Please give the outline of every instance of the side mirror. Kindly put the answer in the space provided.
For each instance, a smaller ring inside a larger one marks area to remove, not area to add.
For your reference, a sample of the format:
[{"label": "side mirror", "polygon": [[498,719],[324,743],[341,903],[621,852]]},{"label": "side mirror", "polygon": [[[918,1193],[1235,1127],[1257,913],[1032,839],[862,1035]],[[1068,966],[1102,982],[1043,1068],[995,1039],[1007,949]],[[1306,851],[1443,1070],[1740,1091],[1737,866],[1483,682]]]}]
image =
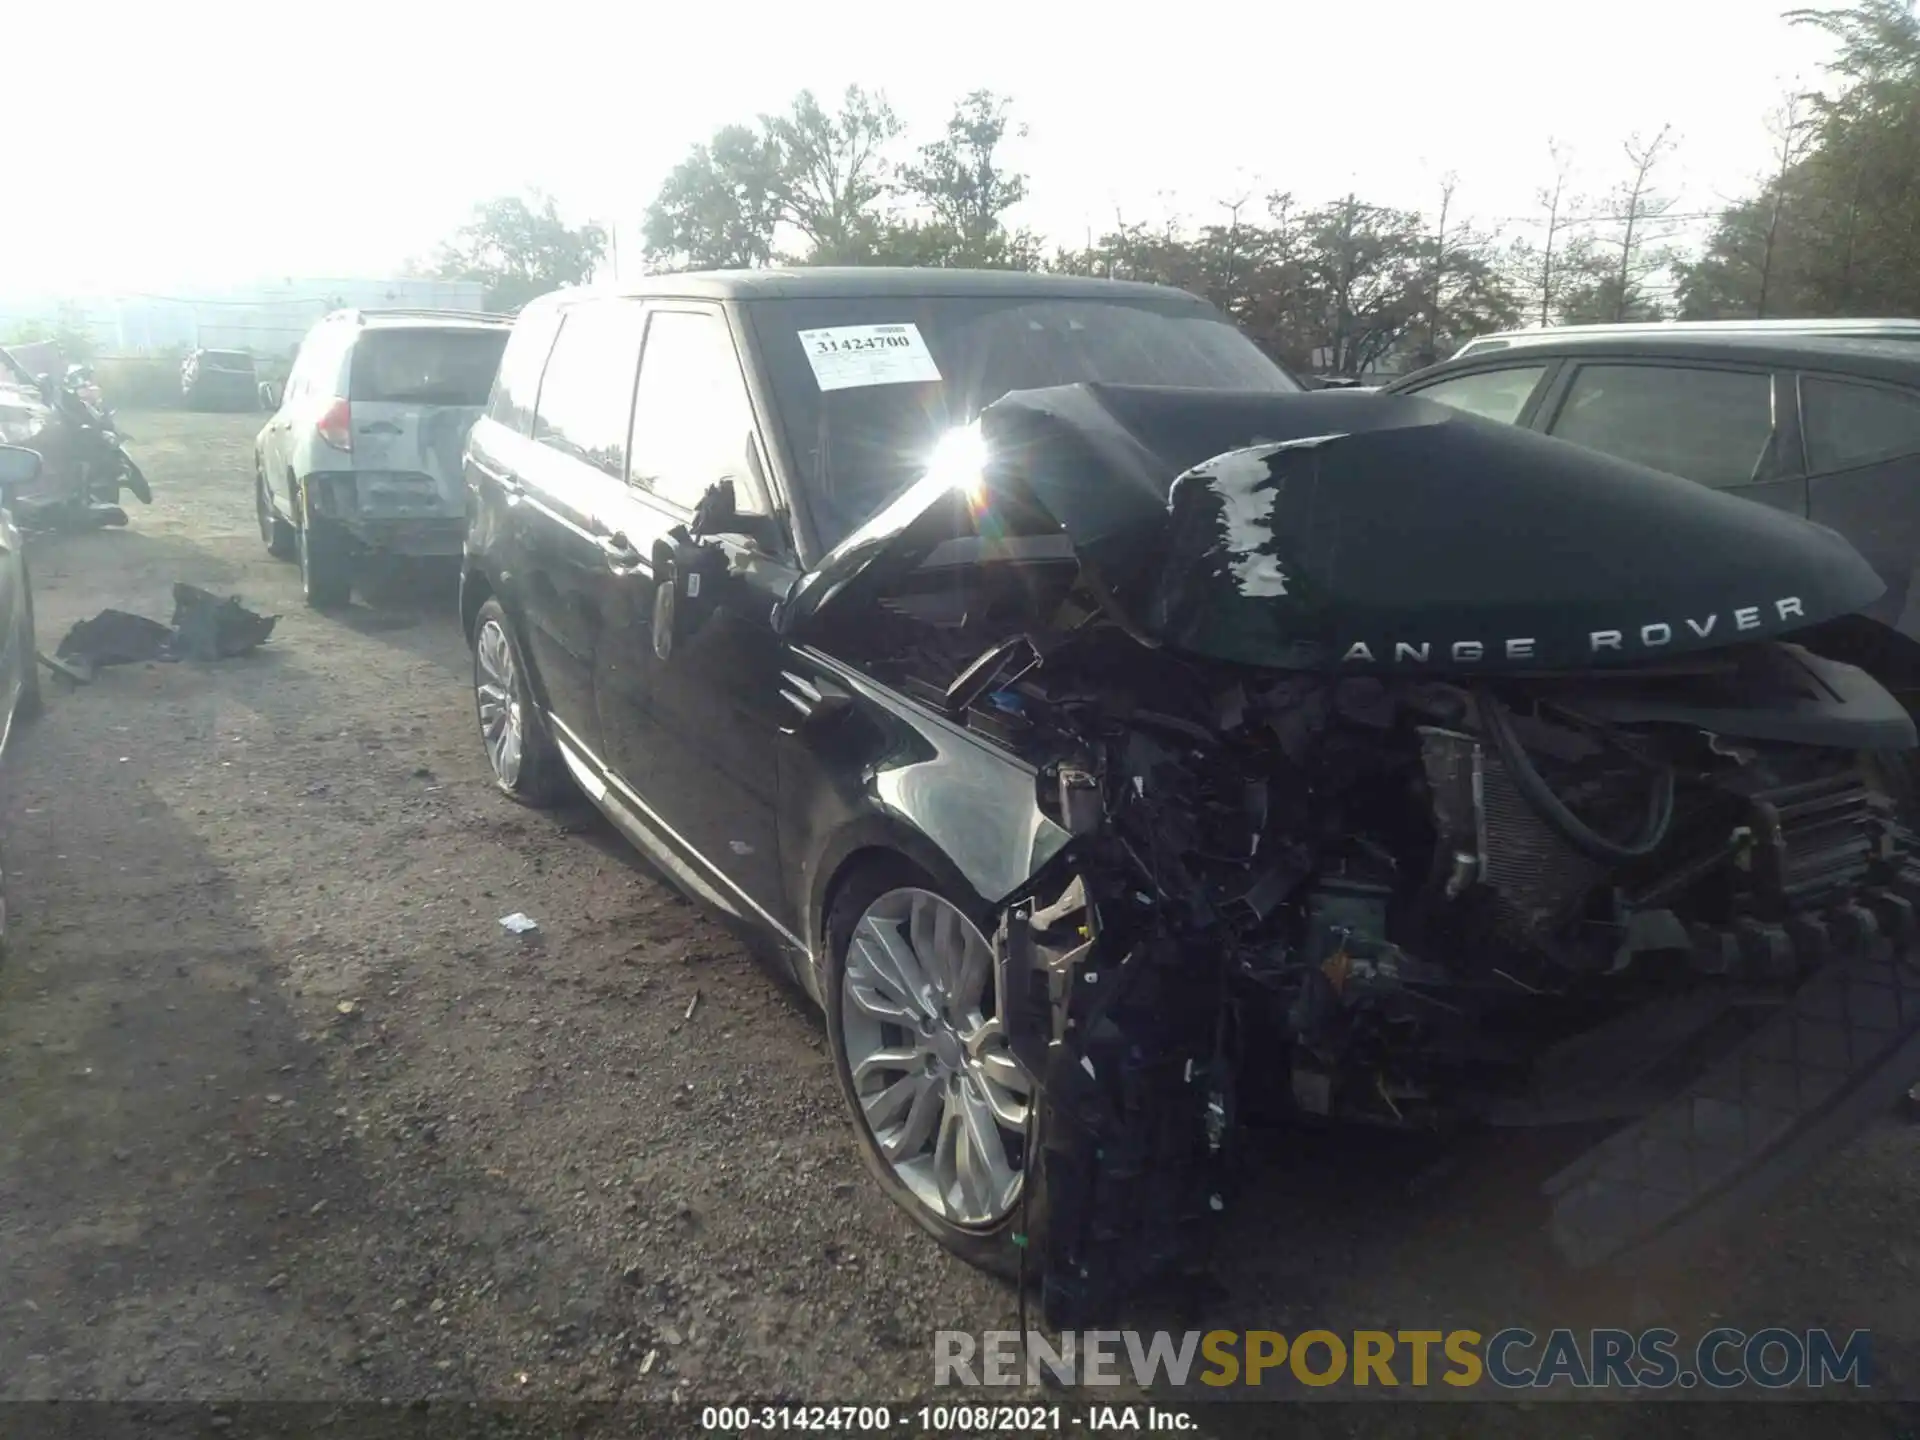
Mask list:
[{"label": "side mirror", "polygon": [[0,507],[11,509],[19,490],[30,485],[39,477],[42,467],[42,458],[37,452],[23,447],[0,445]]},{"label": "side mirror", "polygon": [[652,643],[656,657],[665,663],[676,650],[698,633],[716,607],[729,566],[728,554],[719,547],[700,541],[684,526],[676,526],[655,544],[652,565],[655,582],[652,621]]},{"label": "side mirror", "polygon": [[276,412],[281,405],[281,394],[279,387],[270,382],[261,382],[258,386],[258,397],[263,410],[269,413]]},{"label": "side mirror", "polygon": [[737,535],[757,544],[761,549],[771,553],[779,544],[778,526],[771,516],[742,514],[737,510],[736,493],[733,479],[721,479],[709,486],[696,506],[687,529],[691,538],[697,541],[716,535]]}]

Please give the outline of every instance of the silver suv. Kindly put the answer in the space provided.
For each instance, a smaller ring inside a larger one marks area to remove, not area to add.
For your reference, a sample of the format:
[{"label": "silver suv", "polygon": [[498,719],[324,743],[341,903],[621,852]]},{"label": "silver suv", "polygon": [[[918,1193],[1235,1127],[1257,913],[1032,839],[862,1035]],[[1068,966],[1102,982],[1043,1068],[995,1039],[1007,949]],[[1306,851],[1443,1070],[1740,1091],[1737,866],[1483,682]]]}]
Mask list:
[{"label": "silver suv", "polygon": [[511,326],[510,317],[426,310],[342,310],[317,321],[300,345],[284,394],[272,383],[259,386],[260,401],[273,416],[256,438],[256,506],[263,539],[275,557],[299,557],[306,601],[317,609],[348,604],[357,559],[366,553],[449,558],[462,552],[466,522],[461,456],[467,433],[485,406]]}]

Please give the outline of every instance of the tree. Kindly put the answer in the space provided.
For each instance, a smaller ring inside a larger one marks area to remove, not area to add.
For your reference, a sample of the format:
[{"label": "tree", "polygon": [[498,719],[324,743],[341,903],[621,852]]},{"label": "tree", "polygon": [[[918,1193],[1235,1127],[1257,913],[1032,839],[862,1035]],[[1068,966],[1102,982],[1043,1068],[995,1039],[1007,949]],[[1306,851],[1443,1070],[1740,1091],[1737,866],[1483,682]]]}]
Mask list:
[{"label": "tree", "polygon": [[1756,193],[1733,202],[1721,213],[1699,259],[1680,272],[1682,311],[1692,316],[1911,313],[1920,309],[1920,23],[1909,0],[1858,0],[1843,9],[1789,12],[1789,20],[1824,31],[1835,43],[1827,90],[1798,97],[1774,117],[1774,168]]},{"label": "tree", "polygon": [[562,221],[552,198],[536,190],[525,197],[503,197],[478,204],[469,223],[441,248],[435,271],[442,278],[481,281],[488,286],[486,303],[492,309],[513,310],[546,291],[589,281],[606,250],[606,232],[596,224],[570,228]]},{"label": "tree", "polygon": [[764,131],[779,155],[777,190],[783,220],[795,227],[811,244],[811,263],[856,263],[870,253],[886,222],[873,209],[890,191],[890,171],[882,149],[898,136],[902,127],[883,97],[849,85],[838,113],[828,115],[811,91],[802,91],[784,116],[763,118]]},{"label": "tree", "polygon": [[[920,148],[920,156],[900,168],[900,194],[932,211],[934,227],[951,240],[953,265],[1005,265],[1012,250],[1022,250],[1005,228],[1007,213],[1027,197],[1027,177],[1006,169],[997,154],[1008,133],[1008,101],[989,90],[974,90],[955,107],[942,137]],[[1025,137],[1025,126],[1013,132]]]},{"label": "tree", "polygon": [[851,86],[838,113],[828,114],[811,91],[801,91],[784,115],[761,115],[755,126],[727,125],[675,167],[647,211],[643,227],[648,263],[665,268],[749,267],[769,264],[779,257],[780,230],[796,232],[807,248],[797,259],[807,263],[854,263],[870,258],[892,224],[876,207],[891,191],[891,175],[883,152],[901,127],[883,98]]},{"label": "tree", "polygon": [[729,125],[716,132],[710,143],[698,145],[670,174],[644,217],[643,236],[649,261],[675,269],[746,268],[769,265],[773,260],[776,228],[782,217],[782,156],[778,144],[766,133],[744,125]]},{"label": "tree", "polygon": [[12,326],[0,342],[8,347],[44,344],[51,347],[65,364],[81,363],[94,357],[96,350],[92,331],[82,308],[70,302],[62,302],[53,319],[22,321]]}]

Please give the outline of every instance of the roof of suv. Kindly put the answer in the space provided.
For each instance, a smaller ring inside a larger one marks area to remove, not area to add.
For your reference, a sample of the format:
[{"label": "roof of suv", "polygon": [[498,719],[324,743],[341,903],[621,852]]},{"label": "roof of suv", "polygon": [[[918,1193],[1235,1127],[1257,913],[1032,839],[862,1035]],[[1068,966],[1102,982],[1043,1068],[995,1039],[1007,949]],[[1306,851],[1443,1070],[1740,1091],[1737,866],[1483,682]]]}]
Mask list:
[{"label": "roof of suv", "polygon": [[1391,388],[1397,389],[1459,370],[1542,361],[1569,355],[1757,362],[1813,370],[1828,370],[1910,384],[1920,377],[1920,346],[1909,340],[1871,339],[1791,333],[1585,333],[1572,329],[1553,339],[1459,356],[1415,373]]},{"label": "roof of suv", "polygon": [[804,268],[727,270],[662,274],[612,286],[554,292],[541,299],[563,303],[568,299],[610,294],[638,297],[669,296],[727,300],[872,297],[876,296],[941,297],[1020,295],[1049,298],[1179,298],[1198,303],[1190,292],[1147,283],[1029,271],[898,267],[808,267]]},{"label": "roof of suv", "polygon": [[1821,336],[1863,338],[1886,337],[1909,341],[1920,339],[1920,320],[1894,317],[1637,322],[1562,326],[1538,326],[1484,335],[1467,342],[1449,358],[1460,358],[1505,349],[1557,343],[1564,339],[1599,339],[1690,336],[1708,338]]},{"label": "roof of suv", "polygon": [[334,312],[326,317],[329,322],[357,324],[364,329],[492,330],[511,327],[514,317],[506,314],[430,309],[347,309]]}]

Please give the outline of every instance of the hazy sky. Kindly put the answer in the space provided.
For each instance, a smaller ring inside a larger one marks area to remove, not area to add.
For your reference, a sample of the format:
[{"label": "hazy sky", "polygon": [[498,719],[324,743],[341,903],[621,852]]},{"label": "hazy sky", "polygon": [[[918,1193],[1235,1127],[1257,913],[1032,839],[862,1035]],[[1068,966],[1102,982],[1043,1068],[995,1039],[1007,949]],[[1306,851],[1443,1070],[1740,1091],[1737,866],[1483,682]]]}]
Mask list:
[{"label": "hazy sky", "polygon": [[1031,133],[1014,155],[1032,179],[1025,221],[1066,242],[1127,219],[1211,218],[1221,200],[1283,187],[1310,204],[1355,188],[1377,202],[1430,206],[1445,171],[1459,174],[1458,204],[1479,218],[1521,215],[1547,175],[1550,134],[1573,149],[1581,185],[1597,192],[1619,175],[1621,138],[1672,121],[1681,146],[1665,180],[1692,211],[1742,190],[1766,165],[1765,115],[1792,83],[1816,81],[1826,48],[1817,34],[1785,25],[1773,0],[1186,0],[1170,5],[772,3],[730,0],[671,6],[559,0],[523,4],[340,0],[321,6],[178,0],[154,5],[22,4],[8,18],[9,173],[0,193],[0,291],[171,290],[263,276],[379,275],[433,248],[479,198],[537,184],[556,195],[569,218],[615,222],[624,273],[638,273],[637,220],[667,169],[719,125],[781,107],[802,86],[830,96],[852,81],[883,90],[912,131],[927,139],[963,92],[982,85],[1010,95]]}]

